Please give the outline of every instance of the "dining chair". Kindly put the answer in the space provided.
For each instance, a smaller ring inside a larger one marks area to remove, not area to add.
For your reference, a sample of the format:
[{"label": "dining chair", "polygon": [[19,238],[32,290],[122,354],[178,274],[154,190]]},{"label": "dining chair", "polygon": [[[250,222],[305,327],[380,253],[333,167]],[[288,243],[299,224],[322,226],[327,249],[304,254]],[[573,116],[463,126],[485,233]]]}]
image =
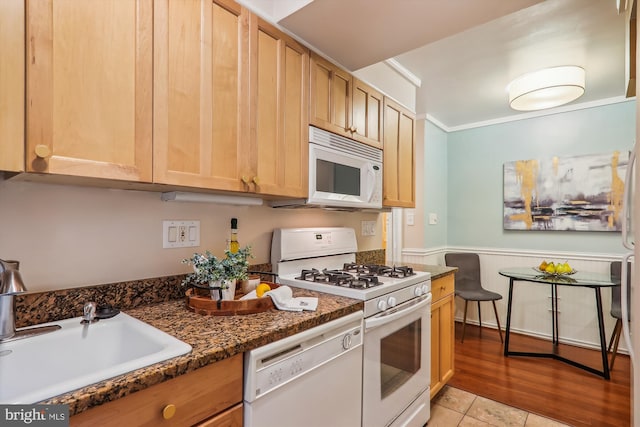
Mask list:
[{"label": "dining chair", "polygon": [[[611,288],[611,303],[610,312],[611,316],[617,319],[609,343],[607,351],[611,354],[609,365],[609,370],[613,369],[615,359],[622,330],[621,296],[621,286],[616,286]],[[610,263],[610,274],[612,282],[621,282],[621,261],[615,261]],[[631,265],[629,263],[627,273],[628,273],[627,288],[629,291],[630,285]]]},{"label": "dining chair", "polygon": [[467,319],[467,310],[469,301],[476,301],[478,305],[479,326],[482,327],[480,301],[492,301],[501,342],[504,342],[495,301],[502,299],[502,295],[498,293],[484,289],[481,284],[480,263],[478,254],[472,253],[445,253],[445,262],[447,266],[453,266],[459,268],[455,275],[455,295],[465,300],[464,311],[462,338],[461,342],[464,342],[465,330]]}]

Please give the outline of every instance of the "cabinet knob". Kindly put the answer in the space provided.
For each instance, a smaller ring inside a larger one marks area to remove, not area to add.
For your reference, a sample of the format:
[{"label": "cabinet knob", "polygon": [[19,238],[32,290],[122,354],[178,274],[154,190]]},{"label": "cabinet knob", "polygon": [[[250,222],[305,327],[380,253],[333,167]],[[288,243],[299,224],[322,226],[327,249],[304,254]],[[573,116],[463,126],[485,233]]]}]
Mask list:
[{"label": "cabinet knob", "polygon": [[257,186],[259,185],[259,178],[256,176],[252,178],[252,182]]},{"label": "cabinet knob", "polygon": [[164,419],[168,420],[172,418],[175,415],[176,411],[176,406],[173,404],[168,404],[163,408],[162,413]]},{"label": "cabinet knob", "polygon": [[241,181],[246,185],[250,184],[249,183],[249,179],[244,174],[241,178]]},{"label": "cabinet knob", "polygon": [[354,126],[350,128],[351,132],[356,133],[357,133],[357,127]]},{"label": "cabinet knob", "polygon": [[51,156],[51,150],[49,146],[44,144],[39,144],[37,145],[36,145],[34,150],[37,157],[40,158],[47,158],[47,157]]}]

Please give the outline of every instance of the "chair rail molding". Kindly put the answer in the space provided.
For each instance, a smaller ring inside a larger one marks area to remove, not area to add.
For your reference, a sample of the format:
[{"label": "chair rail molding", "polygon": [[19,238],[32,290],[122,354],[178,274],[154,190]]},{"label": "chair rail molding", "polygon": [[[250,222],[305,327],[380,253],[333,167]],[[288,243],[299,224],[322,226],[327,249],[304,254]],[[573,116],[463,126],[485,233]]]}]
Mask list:
[{"label": "chair rail molding", "polygon": [[[504,298],[496,303],[500,319],[506,319],[506,311],[509,280],[499,274],[499,270],[510,267],[537,266],[541,260],[563,261],[568,260],[574,269],[608,274],[610,262],[621,260],[622,254],[532,250],[524,249],[475,247],[465,246],[443,246],[426,248],[402,248],[402,261],[409,263],[433,265],[445,265],[444,254],[448,252],[471,252],[480,254],[482,283],[487,289],[502,294]],[[588,348],[599,348],[599,333],[595,318],[595,304],[592,291],[588,289],[575,289],[562,286],[559,290],[559,300],[560,342]],[[512,320],[511,329],[515,332],[546,339],[550,338],[551,318],[548,312],[550,308],[550,287],[519,283],[515,285],[513,308],[515,312],[528,312],[527,316]],[[602,298],[606,337],[610,336],[616,320],[610,316],[611,292],[603,289]],[[498,327],[491,309],[483,317],[483,326]],[[477,309],[471,304],[468,314],[467,323],[478,324]],[[463,303],[456,297],[456,321],[461,321],[463,314]],[[621,345],[619,351],[623,353],[627,350]]]}]

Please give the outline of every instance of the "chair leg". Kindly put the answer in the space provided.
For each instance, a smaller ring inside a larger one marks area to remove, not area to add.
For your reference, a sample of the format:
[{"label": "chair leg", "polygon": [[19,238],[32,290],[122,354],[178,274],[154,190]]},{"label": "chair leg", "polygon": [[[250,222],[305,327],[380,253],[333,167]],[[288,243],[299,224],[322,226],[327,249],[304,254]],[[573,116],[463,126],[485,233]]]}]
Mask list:
[{"label": "chair leg", "polygon": [[501,342],[504,343],[503,336],[500,324],[498,315],[495,301],[492,301],[493,305],[494,312],[496,319],[497,324],[499,333],[500,335]]},{"label": "chair leg", "polygon": [[[617,351],[622,329],[622,323],[620,319],[618,319],[614,328],[614,330],[611,340],[612,338],[613,344],[613,349],[609,366],[610,364],[609,369],[612,370],[614,365],[615,358],[617,354]],[[611,348],[611,344],[610,342],[610,346]],[[615,336],[615,341],[614,339]]]},{"label": "chair leg", "polygon": [[467,308],[468,302],[469,301],[465,300],[464,311],[463,324],[462,337],[461,341],[462,343],[464,342],[465,330],[467,318]]},{"label": "chair leg", "polygon": [[479,324],[480,330],[480,334],[482,330],[481,312],[481,310],[480,301],[477,301],[478,309]]},{"label": "chair leg", "polygon": [[621,319],[617,319],[616,323],[612,332],[612,334],[607,348],[607,352],[610,352],[615,338],[619,331],[618,331],[621,326]]}]

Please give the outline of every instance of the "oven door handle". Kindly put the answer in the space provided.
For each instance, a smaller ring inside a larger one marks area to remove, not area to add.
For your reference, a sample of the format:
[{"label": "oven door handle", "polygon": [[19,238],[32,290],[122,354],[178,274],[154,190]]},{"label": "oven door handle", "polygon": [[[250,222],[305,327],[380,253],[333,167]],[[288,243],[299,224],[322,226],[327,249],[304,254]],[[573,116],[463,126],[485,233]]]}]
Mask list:
[{"label": "oven door handle", "polygon": [[385,325],[394,321],[401,317],[422,309],[431,304],[432,296],[430,292],[424,296],[418,299],[413,300],[412,303],[405,304],[407,305],[397,310],[395,309],[385,312],[384,312],[379,315],[364,320],[365,326],[365,330],[367,330]]}]

